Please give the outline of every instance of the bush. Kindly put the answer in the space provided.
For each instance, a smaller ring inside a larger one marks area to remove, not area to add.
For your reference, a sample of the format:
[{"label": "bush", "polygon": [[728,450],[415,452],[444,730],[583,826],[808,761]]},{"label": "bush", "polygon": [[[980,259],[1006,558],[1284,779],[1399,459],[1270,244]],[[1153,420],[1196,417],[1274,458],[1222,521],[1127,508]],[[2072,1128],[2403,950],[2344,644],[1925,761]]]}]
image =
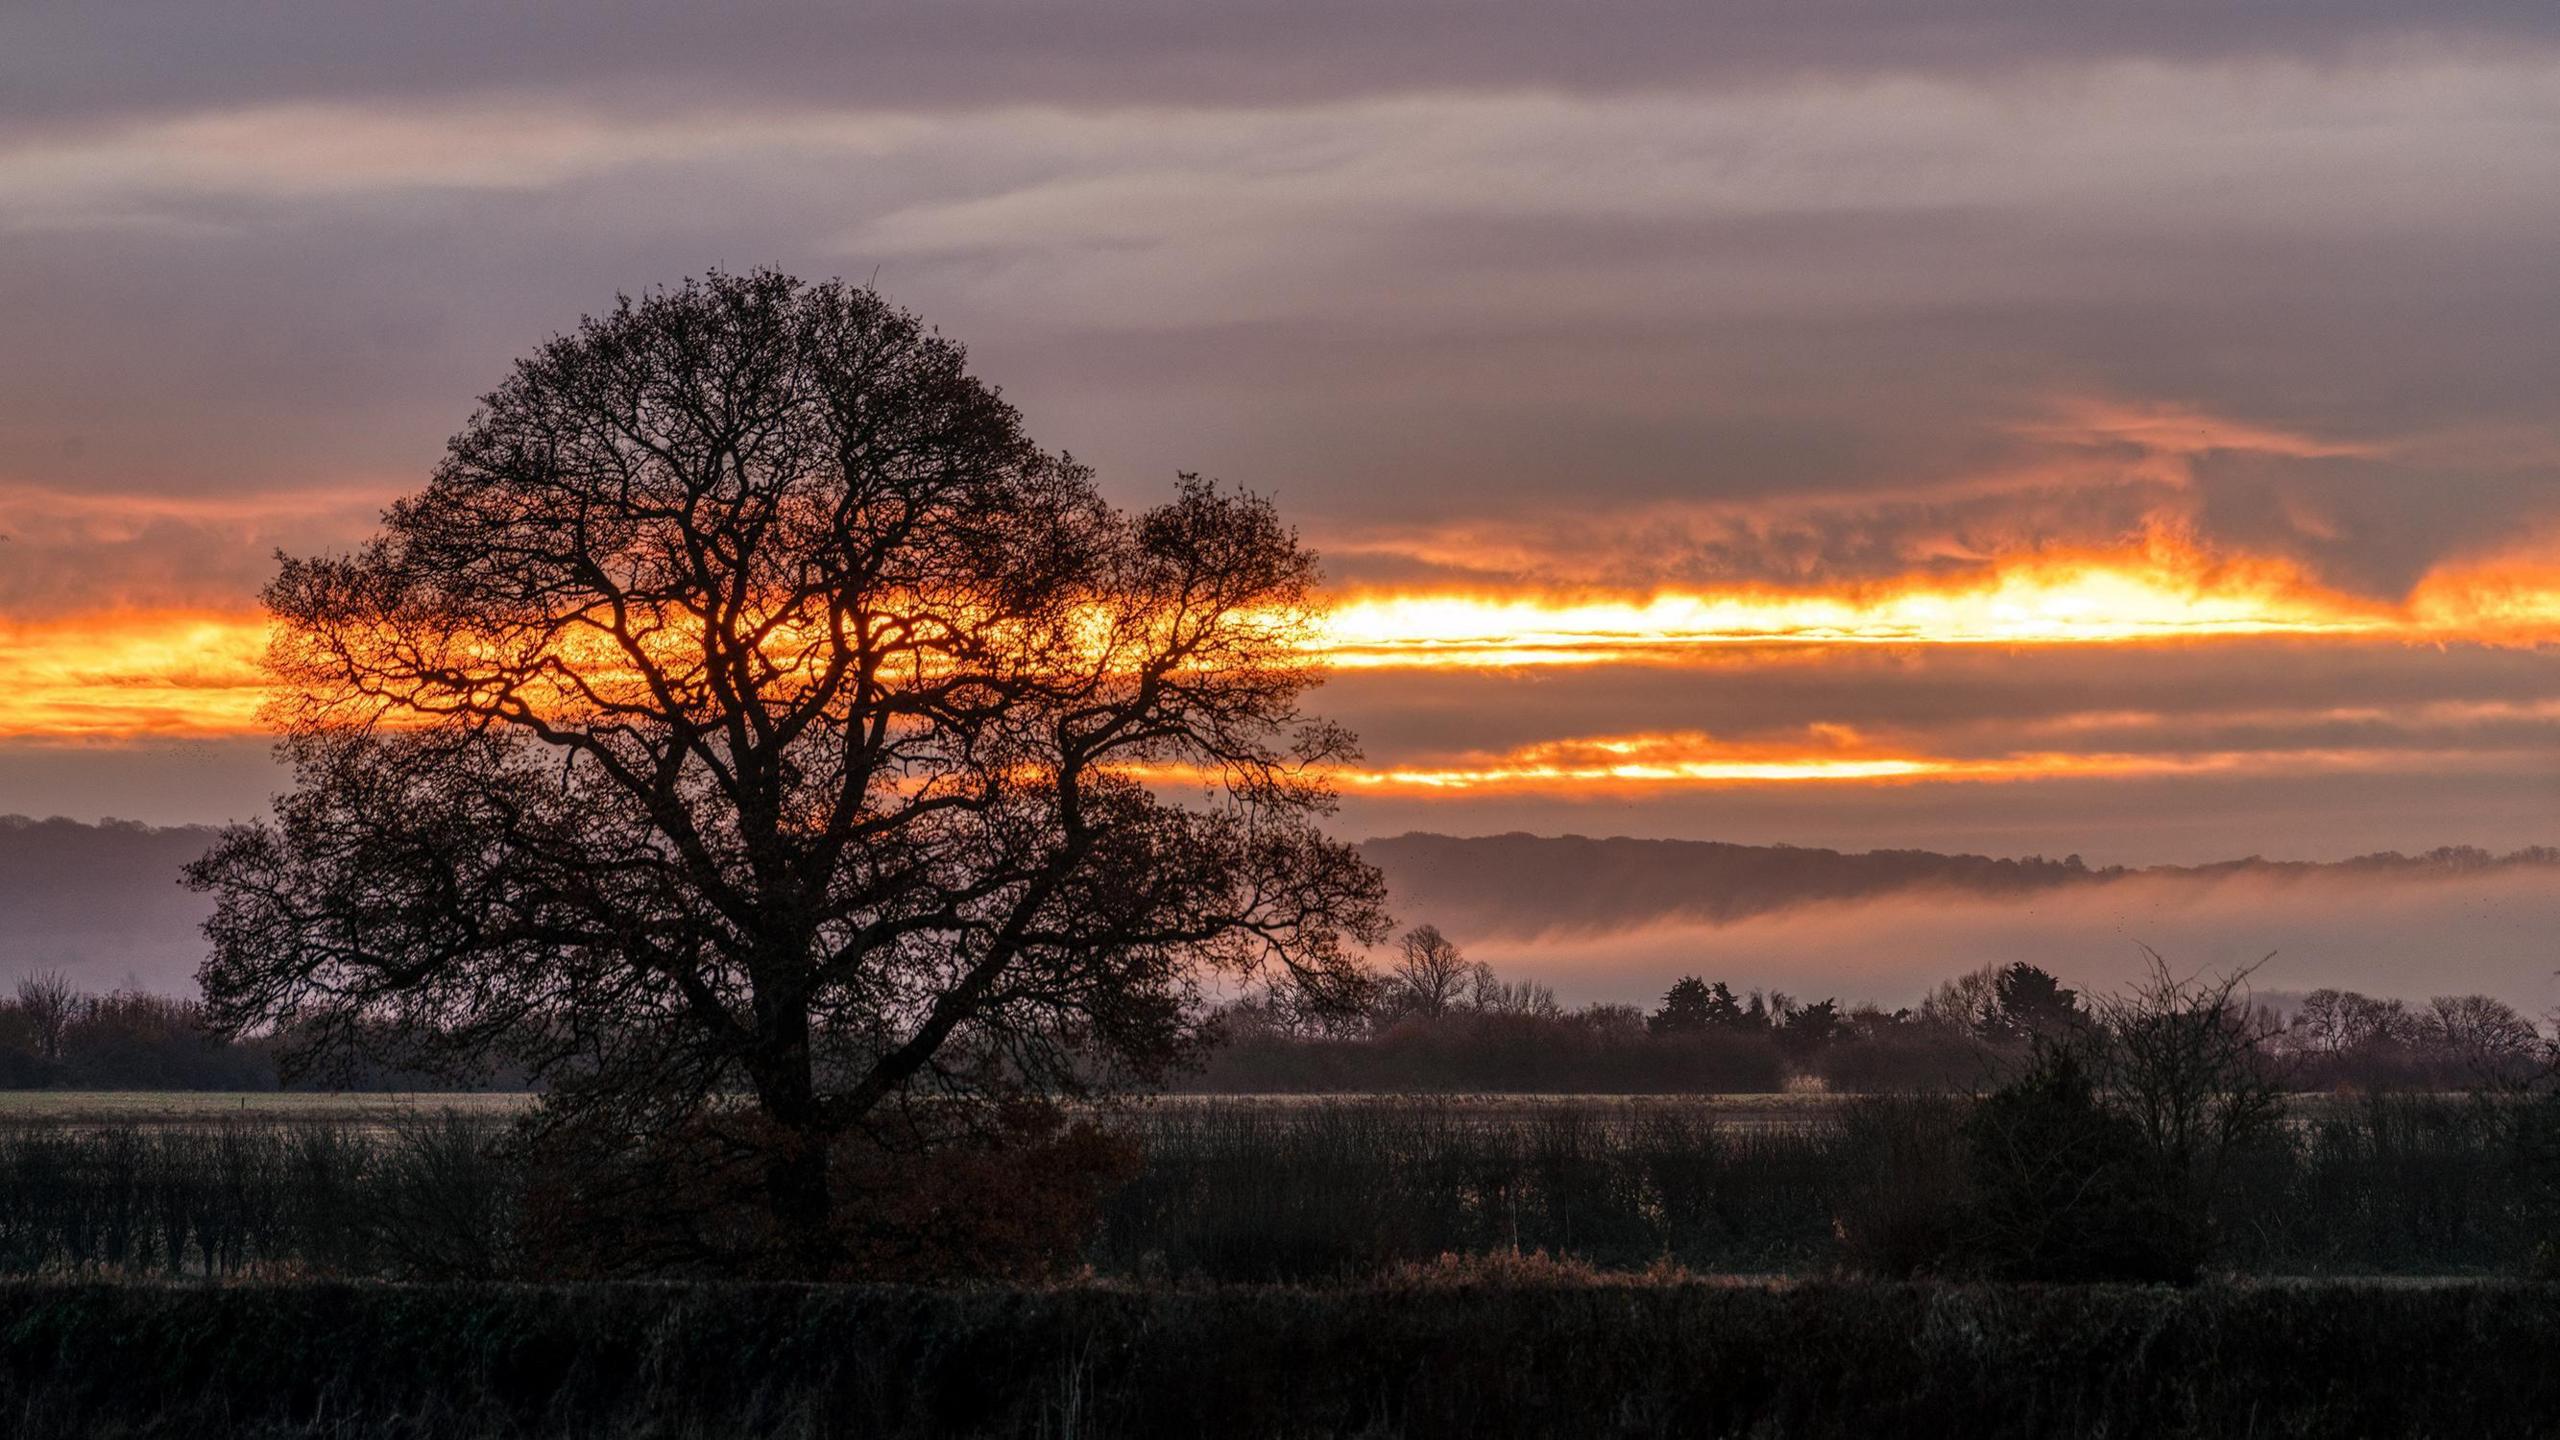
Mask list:
[{"label": "bush", "polygon": [[[827,1279],[1043,1279],[1079,1264],[1105,1194],[1127,1182],[1137,1167],[1136,1146],[1127,1138],[1043,1102],[1019,1101],[985,1109],[955,1104],[892,1136],[846,1135],[836,1143],[829,1165],[834,1241]],[[707,1110],[631,1123],[627,1115],[578,1113],[529,1127],[520,1138],[528,1197],[523,1242],[531,1273],[547,1278],[802,1276],[806,1268],[771,1224],[759,1159],[769,1148],[761,1115],[742,1110]]]},{"label": "bush", "polygon": [[1837,1263],[1851,1274],[1890,1279],[1924,1278],[1961,1270],[1971,1209],[1970,1178],[1965,1169],[1964,1126],[1967,1102],[1941,1097],[1907,1096],[1861,1100],[1845,1109],[1842,1116],[1844,1182],[1831,1210]]},{"label": "bush", "polygon": [[2135,1121],[2102,1099],[2077,1045],[2041,1042],[2027,1070],[1975,1106],[1963,1124],[1971,1192],[1964,1239],[1969,1258],[1986,1274],[1999,1279],[2077,1282],[2104,1280],[2192,1283],[2204,1260],[2205,1236],[2175,1201],[2170,1182]]}]

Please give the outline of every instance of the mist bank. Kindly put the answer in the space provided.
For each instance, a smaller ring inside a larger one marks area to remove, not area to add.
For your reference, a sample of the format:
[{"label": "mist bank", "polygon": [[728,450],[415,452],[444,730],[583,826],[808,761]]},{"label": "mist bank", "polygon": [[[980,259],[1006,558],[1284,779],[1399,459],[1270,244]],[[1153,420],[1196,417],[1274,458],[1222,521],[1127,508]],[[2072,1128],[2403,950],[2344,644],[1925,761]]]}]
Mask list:
[{"label": "mist bank", "polygon": [[1667,918],[1605,931],[1508,932],[1457,914],[1442,925],[1472,959],[1487,961],[1507,978],[1543,981],[1566,1003],[1659,996],[1671,977],[1697,973],[1735,986],[1896,1006],[1911,1004],[1942,979],[1989,964],[2033,963],[2086,992],[2115,992],[2147,967],[2146,945],[2181,973],[2254,968],[2249,984],[2263,997],[2333,986],[2417,1001],[2439,994],[2486,993],[2539,1017],[2560,1008],[2560,878],[2547,868],[2514,868],[2465,877],[2235,874],[2216,878],[2150,874],[2108,884],[2001,894],[1939,888],[1804,905],[1720,923]]},{"label": "mist bank", "polygon": [[[1994,961],[2030,960],[2076,983],[2108,988],[2140,965],[2139,941],[2188,966],[2244,964],[2274,952],[2259,977],[2262,988],[2307,989],[2330,984],[2408,998],[2476,989],[2540,1014],[2560,1000],[2560,850],[2494,855],[2464,848],[2318,864],[2248,859],[2204,866],[2094,867],[2057,859],[1523,835],[1464,838],[1418,833],[1367,841],[1363,852],[1385,872],[1400,921],[1433,923],[1509,976],[1544,980],[1567,1001],[1656,999],[1672,977],[1692,972],[1797,994],[1904,1004],[1947,975]],[[38,970],[61,970],[83,989],[192,994],[209,901],[179,884],[179,869],[212,844],[212,828],[0,816],[0,982]]]},{"label": "mist bank", "polygon": [[1657,996],[1670,978],[1690,973],[1812,997],[1908,1004],[1944,977],[1989,963],[2033,962],[2084,988],[2113,989],[2145,966],[2144,945],[2186,970],[2257,965],[2256,988],[2279,991],[2335,986],[2415,999],[2451,992],[2487,992],[2538,1015],[2560,1003],[2560,850],[2540,848],[2499,855],[2462,847],[2317,864],[2252,858],[2198,866],[2088,867],[2074,856],[2006,858],[1901,850],[1863,852],[1681,841],[1511,835],[1466,838],[1417,833],[1367,842],[1363,851],[1386,872],[1400,919],[1432,923],[1507,975],[1550,983],[1567,1003]]},{"label": "mist bank", "polygon": [[2005,858],[1901,848],[1848,852],[1817,848],[1662,839],[1547,837],[1518,833],[1470,838],[1417,832],[1363,842],[1362,852],[1387,875],[1400,910],[1495,937],[1593,935],[1676,922],[1718,925],[1807,908],[1914,894],[2027,902],[2066,892],[2165,885],[2210,888],[2232,885],[2281,887],[2347,881],[2359,886],[2486,880],[2517,875],[2560,888],[2560,847],[2534,847],[2501,854],[2466,846],[2446,846],[2413,855],[2387,851],[2334,862],[2271,860],[2256,856],[2211,864],[2089,867],[2078,856]]}]

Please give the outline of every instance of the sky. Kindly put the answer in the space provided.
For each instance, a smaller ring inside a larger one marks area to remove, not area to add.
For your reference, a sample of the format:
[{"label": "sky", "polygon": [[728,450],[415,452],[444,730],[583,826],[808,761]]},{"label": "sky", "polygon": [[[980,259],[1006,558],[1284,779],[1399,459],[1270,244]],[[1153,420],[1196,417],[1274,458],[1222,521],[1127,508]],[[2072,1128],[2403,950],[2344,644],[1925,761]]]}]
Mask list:
[{"label": "sky", "polygon": [[1366,758],[1341,776],[1345,833],[1537,831],[2051,854],[2130,864],[2560,842],[2560,9],[2541,3],[1866,3],[1013,3],[374,7],[19,0],[0,13],[0,754],[0,812],[210,822],[253,815],[282,783],[258,722],[259,591],[275,556],[356,544],[521,354],[627,291],[759,264],[871,283],[965,344],[1040,442],[1094,464],[1116,501],[1149,504],[1190,469],[1272,495],[1327,563],[1333,676],[1315,706],[1363,735]]}]

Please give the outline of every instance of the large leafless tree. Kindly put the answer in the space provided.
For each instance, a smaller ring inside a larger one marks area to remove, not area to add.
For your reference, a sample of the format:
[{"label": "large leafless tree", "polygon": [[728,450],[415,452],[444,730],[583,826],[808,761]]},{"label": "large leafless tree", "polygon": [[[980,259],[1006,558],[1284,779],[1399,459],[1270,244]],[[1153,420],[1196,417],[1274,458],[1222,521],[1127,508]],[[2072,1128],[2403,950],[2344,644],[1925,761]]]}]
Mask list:
[{"label": "large leafless tree", "polygon": [[1146,1072],[1192,1042],[1208,976],[1254,970],[1320,993],[1358,979],[1353,944],[1384,937],[1378,876],[1312,822],[1332,801],[1321,774],[1349,737],[1303,714],[1315,563],[1266,502],[1185,477],[1170,502],[1134,515],[1105,504],[1086,469],[1027,440],[1015,411],[965,370],[962,350],[868,290],[761,274],[707,278],[621,304],[520,363],[372,542],[347,557],[285,560],[269,591],[278,710],[296,782],[270,821],[230,829],[191,877],[218,897],[202,979],[213,1014],[234,1030],[281,1024],[313,1044],[396,1033],[531,1066],[569,1101],[682,1108],[748,1095],[779,1138],[759,1163],[782,1230],[814,1244],[829,1224],[829,1143],[928,1095],[1065,1085],[1106,1062]]}]

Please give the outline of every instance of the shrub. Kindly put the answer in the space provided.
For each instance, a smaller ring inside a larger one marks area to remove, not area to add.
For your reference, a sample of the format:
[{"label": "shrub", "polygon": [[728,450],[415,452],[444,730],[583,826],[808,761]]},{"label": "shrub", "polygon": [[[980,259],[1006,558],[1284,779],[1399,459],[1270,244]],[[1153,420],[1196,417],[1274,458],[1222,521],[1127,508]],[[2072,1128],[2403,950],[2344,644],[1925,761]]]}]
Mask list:
[{"label": "shrub", "polygon": [[1899,1279],[1945,1274],[1961,1268],[1970,1207],[1969,1178],[1964,1167],[1964,1102],[1940,1096],[1875,1097],[1850,1104],[1842,1113],[1844,1181],[1831,1211],[1837,1262],[1852,1274]]},{"label": "shrub", "polygon": [[1971,1192],[1965,1239],[1972,1261],[1993,1278],[2048,1281],[2194,1281],[2204,1258],[2204,1233],[2175,1200],[2168,1177],[2135,1120],[2102,1099],[2078,1045],[2040,1041],[2026,1070],[1976,1105],[1963,1124]]},{"label": "shrub", "polygon": [[[1103,1195],[1127,1182],[1138,1164],[1132,1141],[1048,1104],[1020,1100],[987,1110],[924,1111],[917,1125],[884,1135],[853,1133],[838,1139],[829,1169],[834,1194],[831,1278],[881,1280],[976,1278],[1037,1279],[1074,1267],[1094,1228]],[[758,1157],[773,1143],[760,1116],[741,1110],[704,1110],[651,1123],[623,1125],[619,1116],[586,1115],[529,1127],[521,1139],[527,1172],[525,1243],[533,1272],[549,1277],[803,1275],[803,1265],[770,1222]]]}]

